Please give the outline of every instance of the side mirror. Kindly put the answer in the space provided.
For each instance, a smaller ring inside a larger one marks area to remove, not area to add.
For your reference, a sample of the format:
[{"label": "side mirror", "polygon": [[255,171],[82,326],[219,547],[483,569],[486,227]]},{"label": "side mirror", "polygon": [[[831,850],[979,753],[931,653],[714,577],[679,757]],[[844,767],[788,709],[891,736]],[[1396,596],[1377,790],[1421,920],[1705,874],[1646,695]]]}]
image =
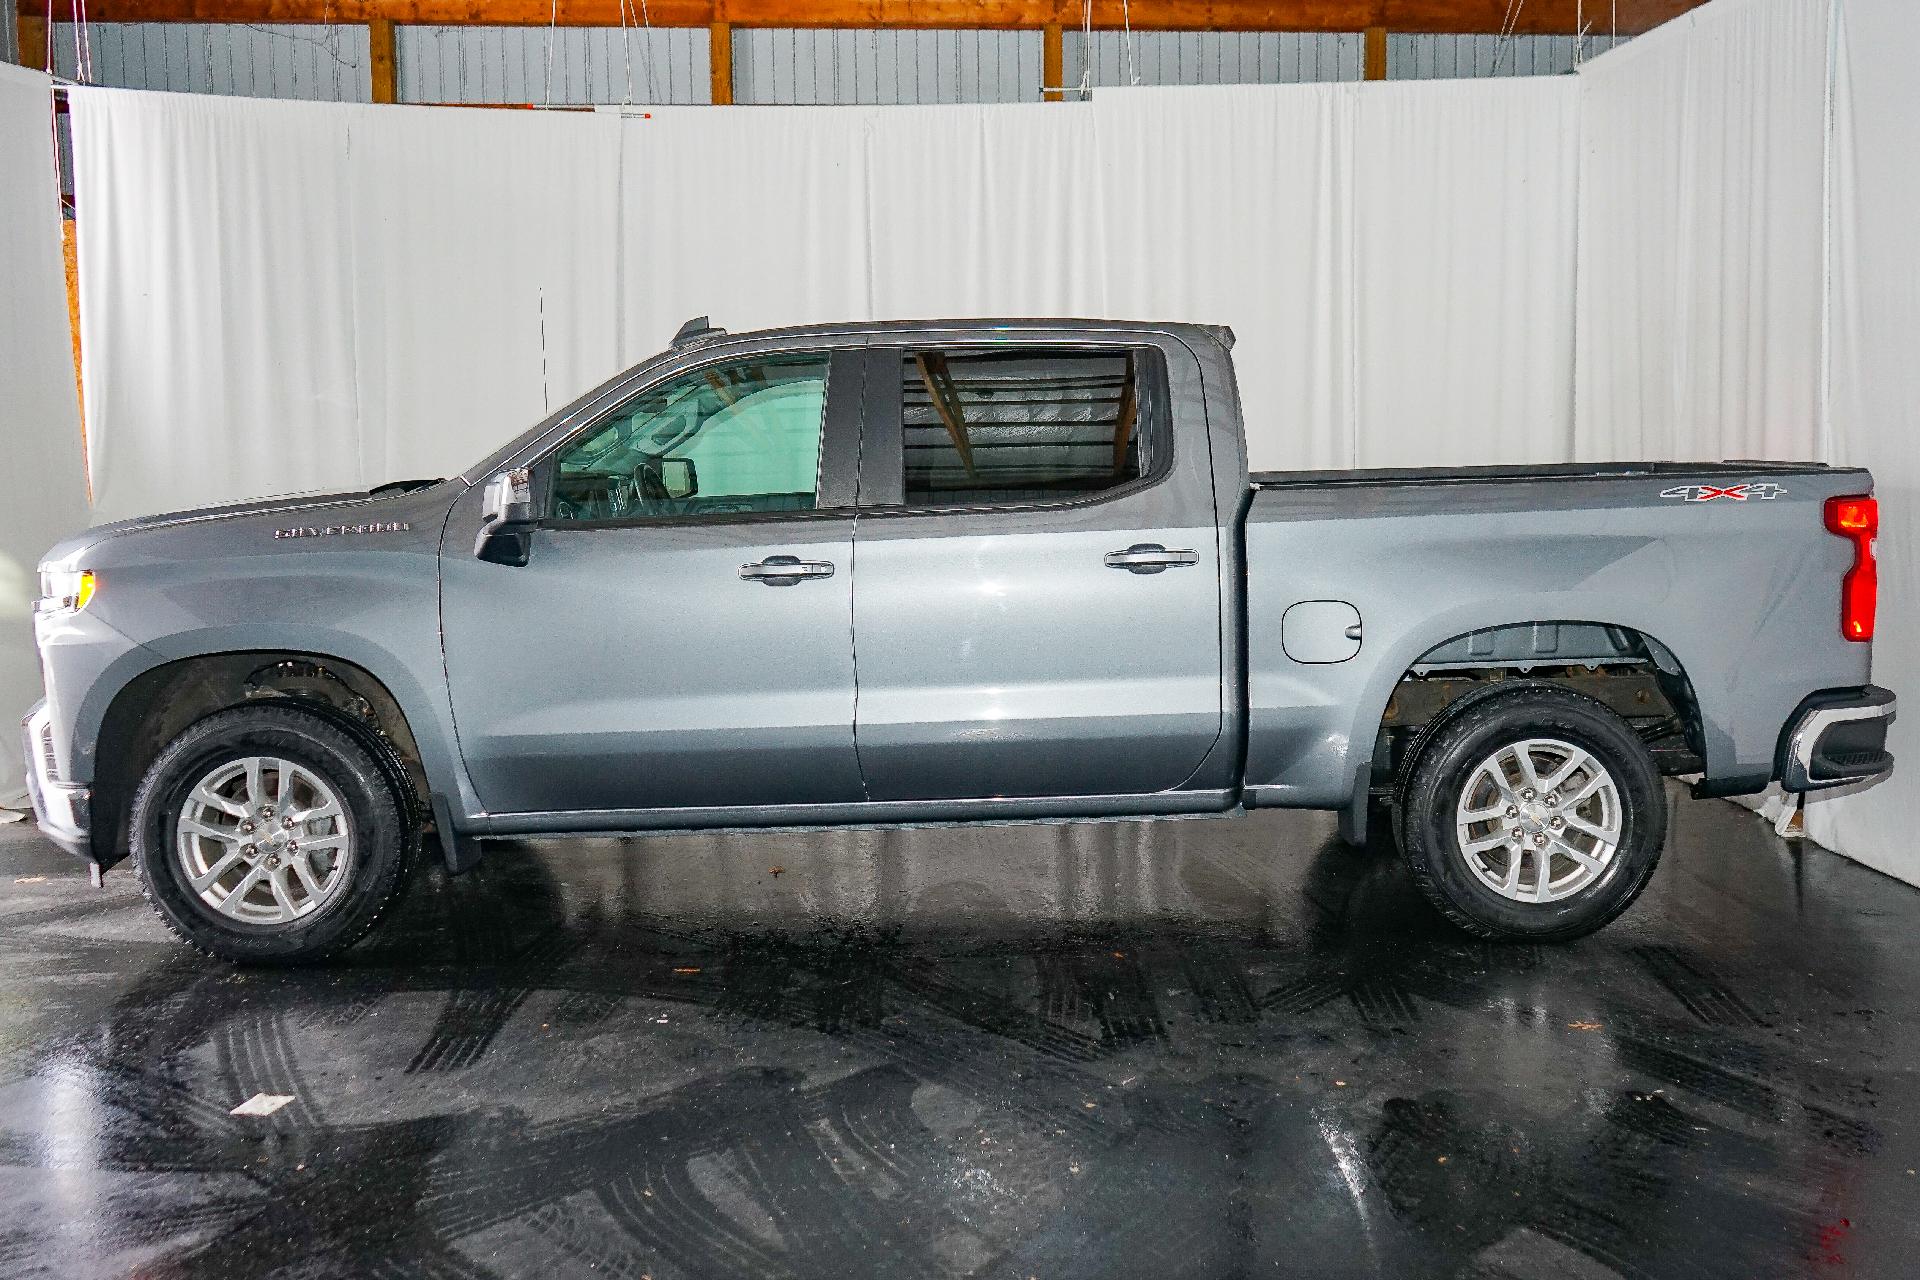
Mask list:
[{"label": "side mirror", "polygon": [[529,469],[522,468],[497,474],[489,480],[483,496],[482,509],[482,524],[492,525],[529,523],[532,519],[531,476]]},{"label": "side mirror", "polygon": [[662,458],[659,463],[661,482],[668,498],[677,500],[696,496],[699,491],[697,468],[693,460],[688,458]]},{"label": "side mirror", "polygon": [[530,549],[530,531],[536,519],[533,507],[531,475],[529,470],[522,468],[499,473],[490,479],[483,494],[481,524],[476,534],[474,553],[477,558],[503,564],[525,565]]}]

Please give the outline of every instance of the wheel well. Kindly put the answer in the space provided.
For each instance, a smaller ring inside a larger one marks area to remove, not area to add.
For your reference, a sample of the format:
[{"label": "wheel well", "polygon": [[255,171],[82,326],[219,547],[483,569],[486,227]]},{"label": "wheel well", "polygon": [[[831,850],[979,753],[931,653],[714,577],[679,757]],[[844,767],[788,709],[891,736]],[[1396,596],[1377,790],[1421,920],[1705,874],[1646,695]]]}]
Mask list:
[{"label": "wheel well", "polygon": [[1630,628],[1585,622],[1537,622],[1491,628],[1459,635],[1427,651],[1402,674],[1390,697],[1375,741],[1372,774],[1374,789],[1388,791],[1425,739],[1466,705],[1497,693],[1503,683],[1518,681],[1558,685],[1594,698],[1625,719],[1649,748],[1662,775],[1700,772],[1704,748],[1703,725],[1691,683],[1675,657],[1658,640]]},{"label": "wheel well", "polygon": [[136,786],[159,752],[185,728],[209,715],[261,699],[289,699],[312,707],[357,733],[378,756],[395,785],[402,809],[418,816],[429,793],[416,739],[397,701],[383,683],[362,667],[323,655],[288,651],[260,651],[203,655],[172,662],[141,674],[115,696],[102,721],[92,797],[94,855],[103,868],[120,860],[127,846],[127,807]]}]

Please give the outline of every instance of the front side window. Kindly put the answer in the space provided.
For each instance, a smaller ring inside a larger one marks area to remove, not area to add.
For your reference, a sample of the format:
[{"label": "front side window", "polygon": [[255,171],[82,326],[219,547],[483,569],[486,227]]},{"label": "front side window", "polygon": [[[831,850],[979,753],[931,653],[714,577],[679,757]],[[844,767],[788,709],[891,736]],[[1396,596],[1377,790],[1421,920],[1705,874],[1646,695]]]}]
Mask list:
[{"label": "front side window", "polygon": [[1026,351],[979,353],[915,352],[902,359],[903,497],[908,505],[978,504],[1061,500],[1097,493],[1138,479],[1143,473],[1141,381],[1134,352]]},{"label": "front side window", "polygon": [[685,374],[643,394],[566,447],[559,455],[549,518],[557,523],[612,519],[676,519],[712,515],[807,511],[815,508],[828,363],[826,355],[805,355],[724,363]]}]

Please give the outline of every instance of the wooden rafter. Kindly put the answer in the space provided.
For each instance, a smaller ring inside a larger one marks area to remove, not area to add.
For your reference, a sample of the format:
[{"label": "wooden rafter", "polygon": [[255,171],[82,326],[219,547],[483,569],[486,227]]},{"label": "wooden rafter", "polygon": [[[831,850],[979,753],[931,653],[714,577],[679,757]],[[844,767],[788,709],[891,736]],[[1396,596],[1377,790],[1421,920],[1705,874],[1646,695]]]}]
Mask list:
[{"label": "wooden rafter", "polygon": [[[1096,29],[1259,31],[1363,31],[1371,27],[1394,32],[1572,34],[1583,16],[1596,34],[1612,30],[1617,17],[1611,7],[1589,0],[1530,0],[1515,11],[1510,0],[1127,0],[1093,0],[1091,22]],[[632,22],[632,0],[608,0],[264,0],[85,0],[84,13],[90,22],[396,23],[441,25],[616,26]],[[647,10],[651,25],[678,27],[749,27],[1009,29],[1077,28],[1083,24],[1080,0],[652,0]],[[1617,23],[1621,34],[1637,34],[1700,5],[1705,0],[1618,0]],[[48,0],[15,0],[21,16],[45,19]],[[70,21],[81,0],[52,0],[55,21]]]}]

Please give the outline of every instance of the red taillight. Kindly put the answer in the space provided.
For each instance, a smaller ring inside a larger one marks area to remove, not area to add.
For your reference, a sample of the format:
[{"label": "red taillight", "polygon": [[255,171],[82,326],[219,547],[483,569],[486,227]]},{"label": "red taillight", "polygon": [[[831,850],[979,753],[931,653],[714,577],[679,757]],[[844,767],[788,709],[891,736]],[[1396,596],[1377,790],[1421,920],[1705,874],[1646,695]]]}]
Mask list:
[{"label": "red taillight", "polygon": [[1874,553],[1874,541],[1878,526],[1877,500],[1870,496],[1841,496],[1828,499],[1824,509],[1826,529],[1850,541],[1854,548],[1854,562],[1843,579],[1841,602],[1841,631],[1846,640],[1864,642],[1873,640],[1877,599],[1877,571]]}]

